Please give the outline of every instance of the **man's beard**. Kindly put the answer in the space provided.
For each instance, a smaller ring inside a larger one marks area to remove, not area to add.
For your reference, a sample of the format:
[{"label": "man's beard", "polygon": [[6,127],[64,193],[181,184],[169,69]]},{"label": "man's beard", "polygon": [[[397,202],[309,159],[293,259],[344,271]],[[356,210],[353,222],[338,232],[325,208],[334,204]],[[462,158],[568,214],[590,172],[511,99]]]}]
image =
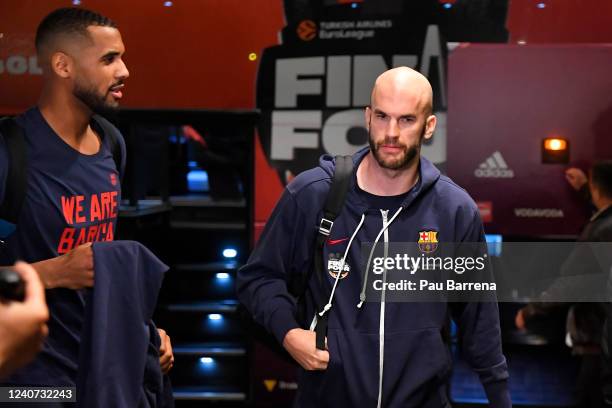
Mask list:
[{"label": "man's beard", "polygon": [[110,89],[105,96],[101,94],[93,87],[85,87],[76,82],[73,92],[74,96],[82,102],[94,113],[102,115],[116,112],[120,106],[116,101],[109,102],[107,99]]},{"label": "man's beard", "polygon": [[[371,131],[369,131],[369,142],[370,148],[378,164],[383,168],[393,170],[402,170],[408,168],[419,155],[421,146],[426,130],[426,125],[424,125],[421,134],[417,143],[410,146],[392,143],[389,138],[386,137],[382,142],[375,143],[371,135]],[[383,144],[395,145],[401,148],[404,154],[397,159],[384,159],[380,153],[380,149]]]}]

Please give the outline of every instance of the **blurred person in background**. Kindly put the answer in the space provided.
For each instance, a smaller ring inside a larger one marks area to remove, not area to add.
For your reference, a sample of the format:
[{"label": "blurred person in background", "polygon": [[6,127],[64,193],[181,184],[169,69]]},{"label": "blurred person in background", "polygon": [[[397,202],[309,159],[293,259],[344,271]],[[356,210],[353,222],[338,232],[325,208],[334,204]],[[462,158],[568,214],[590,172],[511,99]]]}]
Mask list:
[{"label": "blurred person in background", "polygon": [[[612,340],[612,329],[607,333],[611,315],[610,304],[586,303],[573,304],[568,313],[566,344],[572,348],[572,353],[581,357],[581,365],[577,380],[577,399],[580,407],[595,407],[612,406],[612,368],[609,352],[612,348],[608,343],[608,339]],[[566,178],[573,188],[590,199],[596,210],[578,237],[577,242],[612,242],[612,160],[603,160],[592,165],[588,176],[578,168],[571,168],[566,171]],[[547,291],[546,295],[552,302],[533,302],[518,311],[515,320],[516,327],[523,330],[530,320],[538,316],[544,316],[553,310],[568,304],[553,300],[563,298],[563,294],[554,292],[575,289],[567,287],[557,287]],[[566,268],[568,273],[576,272],[571,268]],[[611,385],[606,387],[606,382]],[[610,388],[609,392],[605,389]]]}]

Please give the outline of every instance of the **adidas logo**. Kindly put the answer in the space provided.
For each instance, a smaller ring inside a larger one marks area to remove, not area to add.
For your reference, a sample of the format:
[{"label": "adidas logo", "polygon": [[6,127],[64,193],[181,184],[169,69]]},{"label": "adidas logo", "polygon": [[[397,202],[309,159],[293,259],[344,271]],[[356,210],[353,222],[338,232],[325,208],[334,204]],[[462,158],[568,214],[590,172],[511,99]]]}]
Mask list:
[{"label": "adidas logo", "polygon": [[509,168],[500,152],[496,151],[482,163],[480,165],[474,172],[474,175],[478,178],[513,178],[514,174],[513,170]]}]

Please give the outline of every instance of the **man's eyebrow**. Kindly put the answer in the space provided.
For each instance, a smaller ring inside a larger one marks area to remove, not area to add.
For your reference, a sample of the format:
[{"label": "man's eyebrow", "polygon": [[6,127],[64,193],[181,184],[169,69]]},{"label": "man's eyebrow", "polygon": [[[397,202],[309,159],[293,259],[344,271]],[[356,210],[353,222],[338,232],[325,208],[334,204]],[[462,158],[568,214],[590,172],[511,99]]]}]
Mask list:
[{"label": "man's eyebrow", "polygon": [[[414,114],[404,114],[399,117],[399,119],[415,119],[417,116]],[[377,108],[375,108],[374,111],[375,114],[381,114],[386,116],[390,116],[387,113]]]}]

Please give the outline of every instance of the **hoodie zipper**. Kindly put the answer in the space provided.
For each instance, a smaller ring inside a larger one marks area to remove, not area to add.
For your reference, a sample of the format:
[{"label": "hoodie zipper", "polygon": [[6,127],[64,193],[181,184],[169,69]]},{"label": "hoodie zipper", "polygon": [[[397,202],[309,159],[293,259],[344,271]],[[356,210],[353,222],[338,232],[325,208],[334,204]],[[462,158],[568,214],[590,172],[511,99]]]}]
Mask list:
[{"label": "hoodie zipper", "polygon": [[[382,396],[383,374],[384,365],[385,327],[385,300],[386,294],[385,287],[387,271],[385,267],[383,274],[383,290],[381,296],[380,312],[379,335],[379,386],[377,408],[382,408]],[[384,257],[388,258],[388,244],[389,240],[388,233],[388,210],[381,210],[384,232]]]}]

